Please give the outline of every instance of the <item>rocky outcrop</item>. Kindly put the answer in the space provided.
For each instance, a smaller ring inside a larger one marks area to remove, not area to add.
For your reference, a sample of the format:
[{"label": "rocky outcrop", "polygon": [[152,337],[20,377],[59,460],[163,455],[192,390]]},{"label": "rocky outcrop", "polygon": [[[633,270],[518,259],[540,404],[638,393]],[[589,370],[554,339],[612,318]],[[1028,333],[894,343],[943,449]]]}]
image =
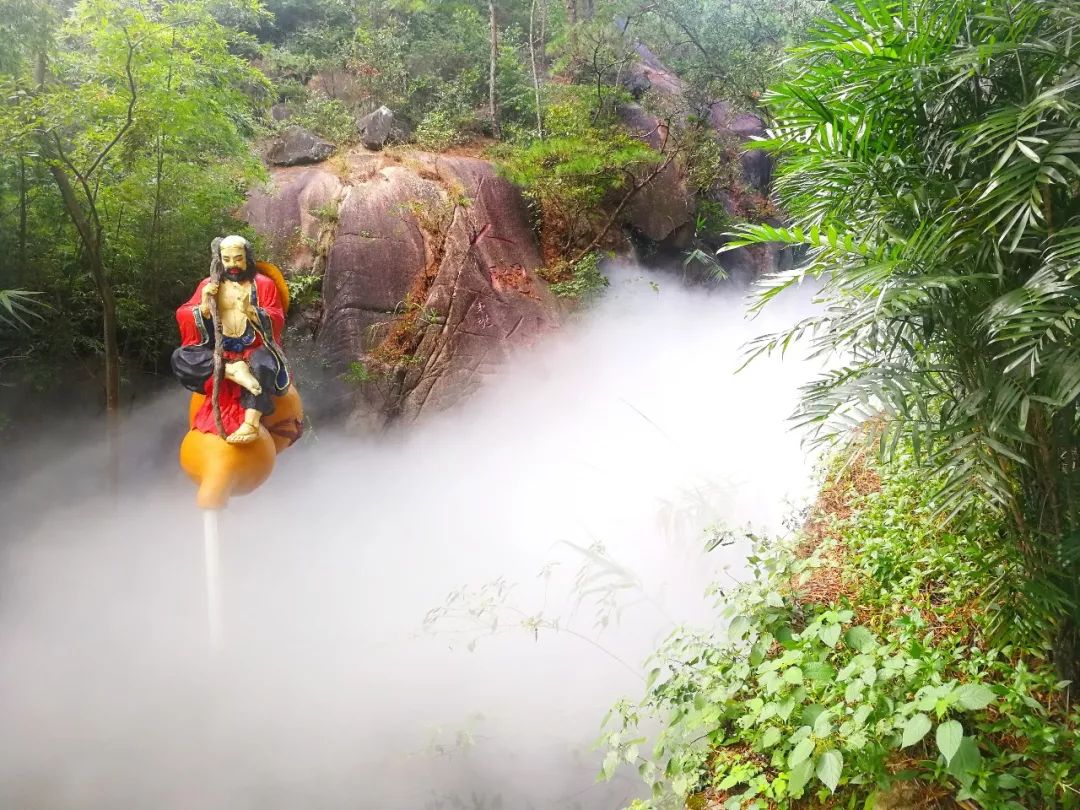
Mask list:
[{"label": "rocky outcrop", "polygon": [[323,407],[346,415],[353,426],[370,430],[449,407],[470,393],[517,347],[529,344],[559,324],[559,306],[535,273],[542,261],[520,193],[483,160],[416,153],[402,159],[360,151],[346,155],[347,172],[341,177],[317,167],[274,170],[272,189],[252,193],[243,214],[267,240],[287,273],[322,273],[322,308],[317,331],[318,355],[335,377],[324,386]]},{"label": "rocky outcrop", "polygon": [[497,176],[488,162],[464,157],[441,157],[430,162],[445,196],[437,209],[438,216],[421,222],[429,263],[426,272],[410,290],[419,313],[414,335],[405,335],[400,347],[408,350],[409,362],[400,362],[392,371],[390,396],[398,415],[411,420],[427,409],[442,410],[476,388],[488,372],[499,365],[515,346],[531,344],[558,323],[557,307],[546,286],[534,275],[542,260],[518,190]]},{"label": "rocky outcrop", "polygon": [[673,72],[645,45],[639,43],[634,47],[639,60],[629,65],[623,78],[624,85],[635,98],[639,100],[646,91],[652,90],[661,96],[682,98],[686,90],[686,85],[683,79]]},{"label": "rocky outcrop", "polygon": [[[623,85],[638,99],[646,90],[653,91],[662,105],[670,108],[676,116],[687,114],[687,84],[645,46],[639,43],[635,48],[639,60],[628,67],[623,78]],[[706,112],[711,128],[721,137],[726,136],[742,142],[765,135],[765,123],[758,115],[736,111],[728,102],[718,101],[708,106]],[[744,180],[750,187],[761,193],[768,191],[772,175],[772,157],[762,150],[751,149],[743,153],[740,158]],[[634,121],[632,116],[626,123],[636,131],[644,127],[639,121]],[[640,118],[644,113],[635,112],[634,116]]]},{"label": "rocky outcrop", "polygon": [[[754,138],[763,137],[766,133],[766,126],[763,119],[753,113],[736,113],[726,103],[716,102],[710,108],[710,123],[717,132],[728,134],[744,142]],[[753,189],[762,194],[768,193],[772,181],[773,161],[771,155],[760,149],[743,150],[740,157],[743,179]]]},{"label": "rocky outcrop", "polygon": [[[765,122],[758,115],[738,111],[726,102],[717,101],[702,111],[719,141],[737,152],[741,182],[720,181],[711,188],[689,190],[677,164],[670,166],[634,199],[628,209],[628,224],[639,234],[668,250],[683,251],[694,243],[703,248],[713,249],[725,243],[724,228],[696,233],[696,218],[700,202],[719,203],[730,218],[743,221],[776,221],[769,199],[774,166],[772,156],[764,150],[744,148],[748,141],[766,134]],[[657,105],[677,120],[688,115],[687,85],[646,47],[638,43],[636,50],[638,60],[624,73],[623,84],[636,98],[650,90]],[[742,248],[720,255],[719,260],[734,280],[749,281],[760,275],[790,266],[792,257],[785,247],[777,245]],[[666,132],[662,122],[634,103],[621,108],[620,115],[626,127],[659,151],[664,147]]]},{"label": "rocky outcrop", "polygon": [[345,187],[341,178],[321,167],[301,167],[271,169],[272,183],[268,189],[256,189],[250,194],[242,213],[262,237],[268,248],[266,259],[278,265],[290,275],[321,273],[325,266],[325,256],[335,228],[334,213]]},{"label": "rocky outcrop", "polygon": [[382,106],[357,121],[357,130],[361,143],[369,149],[377,150],[382,148],[390,138],[394,128],[395,117],[393,112],[386,106]]},{"label": "rocky outcrop", "polygon": [[[692,225],[696,204],[693,192],[688,187],[684,172],[676,160],[668,165],[630,200],[626,210],[628,223],[637,233],[654,242],[671,241],[672,235],[680,236],[686,233],[687,226]],[[667,130],[661,121],[636,104],[620,107],[619,114],[626,128],[659,152],[667,146]]]},{"label": "rocky outcrop", "polygon": [[317,163],[323,161],[332,155],[336,148],[333,144],[298,126],[293,126],[288,128],[274,139],[268,146],[265,156],[269,163],[281,166],[290,166]]}]

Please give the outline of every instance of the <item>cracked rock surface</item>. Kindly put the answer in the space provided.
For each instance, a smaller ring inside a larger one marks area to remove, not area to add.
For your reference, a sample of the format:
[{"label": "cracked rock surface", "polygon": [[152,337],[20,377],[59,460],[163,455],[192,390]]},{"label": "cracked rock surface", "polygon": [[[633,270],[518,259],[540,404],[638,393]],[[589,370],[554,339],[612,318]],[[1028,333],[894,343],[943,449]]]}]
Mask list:
[{"label": "cracked rock surface", "polygon": [[326,410],[342,415],[357,430],[377,430],[453,406],[474,391],[516,348],[528,346],[560,323],[560,306],[535,274],[543,261],[519,190],[497,176],[491,163],[473,158],[412,153],[401,158],[358,150],[341,159],[333,172],[326,166],[273,169],[270,187],[251,193],[243,214],[270,247],[270,257],[289,275],[322,275],[321,309],[316,330],[317,358],[332,376],[321,392]]}]

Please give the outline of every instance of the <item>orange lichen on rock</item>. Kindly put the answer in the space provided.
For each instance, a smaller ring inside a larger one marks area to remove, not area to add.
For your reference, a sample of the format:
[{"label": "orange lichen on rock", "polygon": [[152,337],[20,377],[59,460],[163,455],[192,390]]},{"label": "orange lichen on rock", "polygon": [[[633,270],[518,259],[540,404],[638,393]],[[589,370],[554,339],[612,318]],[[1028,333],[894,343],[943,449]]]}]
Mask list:
[{"label": "orange lichen on rock", "polygon": [[525,268],[519,264],[503,267],[493,267],[488,270],[493,288],[498,292],[503,292],[507,290],[512,290],[534,298],[538,298],[532,287],[531,279]]}]

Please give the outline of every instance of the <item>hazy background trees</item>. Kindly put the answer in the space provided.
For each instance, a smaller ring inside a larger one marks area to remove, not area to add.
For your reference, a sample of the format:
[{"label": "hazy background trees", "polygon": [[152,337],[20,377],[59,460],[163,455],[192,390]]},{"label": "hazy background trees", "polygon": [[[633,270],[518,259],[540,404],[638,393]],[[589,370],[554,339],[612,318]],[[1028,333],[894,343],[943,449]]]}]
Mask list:
[{"label": "hazy background trees", "polygon": [[[268,103],[270,88],[263,76],[234,50],[249,37],[219,22],[207,3],[157,4],[106,2],[80,2],[63,15],[53,8],[26,17],[0,10],[13,26],[11,34],[24,43],[2,77],[6,100],[0,111],[6,147],[0,169],[0,276],[4,286],[40,290],[45,307],[22,346],[32,362],[26,366],[50,374],[74,359],[100,359],[108,408],[116,408],[121,358],[151,369],[159,366],[172,325],[170,308],[202,268],[207,233],[234,226],[228,213],[242,201],[247,184],[259,175],[260,166],[247,140],[258,130],[258,111]],[[13,27],[26,22],[31,36]]]},{"label": "hazy background trees", "polygon": [[[205,270],[210,235],[245,227],[232,218],[248,186],[262,175],[256,143],[287,125],[299,124],[343,146],[357,139],[356,119],[384,104],[393,110],[402,138],[432,151],[469,143],[481,151],[502,140],[501,157],[530,189],[539,207],[564,218],[605,196],[616,203],[628,168],[647,164],[653,157],[620,129],[614,110],[630,98],[620,84],[640,42],[684,72],[690,88],[676,127],[702,103],[722,99],[752,107],[781,50],[805,30],[807,0],[681,3],[583,0],[351,0],[167,0],[153,4],[136,0],[0,0],[0,290],[37,290],[40,318],[0,331],[0,358],[15,359],[22,379],[44,383],[58,374],[97,380],[110,410],[117,407],[121,371],[161,371],[175,338],[171,309]],[[563,243],[567,259],[595,238],[606,217],[592,209],[589,226]],[[290,117],[270,115],[275,103]]]}]

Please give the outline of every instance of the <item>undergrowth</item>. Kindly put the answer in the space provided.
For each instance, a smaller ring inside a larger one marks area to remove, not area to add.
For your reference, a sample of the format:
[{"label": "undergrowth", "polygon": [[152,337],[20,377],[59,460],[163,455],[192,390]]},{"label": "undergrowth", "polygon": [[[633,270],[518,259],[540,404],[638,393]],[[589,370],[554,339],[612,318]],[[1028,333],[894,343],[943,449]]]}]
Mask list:
[{"label": "undergrowth", "polygon": [[601,253],[593,251],[575,263],[565,261],[556,263],[551,270],[544,270],[540,272],[541,277],[550,282],[550,290],[558,297],[586,302],[593,299],[609,285],[609,280],[600,270]]},{"label": "undergrowth", "polygon": [[[789,541],[771,543],[756,537],[747,582],[727,592],[716,589],[719,631],[677,630],[653,656],[644,699],[620,702],[610,713],[601,743],[607,750],[601,776],[611,777],[623,763],[636,765],[653,798],[634,802],[632,808],[898,808],[903,807],[1080,808],[1080,752],[1076,746],[1080,714],[1070,701],[1070,683],[1059,680],[1048,658],[1053,627],[1041,626],[1010,593],[1020,593],[1021,563],[999,540],[999,525],[975,506],[945,527],[932,505],[933,482],[904,458],[879,471],[858,457],[830,478],[801,533]],[[645,729],[657,718],[664,726],[647,751]]]}]

